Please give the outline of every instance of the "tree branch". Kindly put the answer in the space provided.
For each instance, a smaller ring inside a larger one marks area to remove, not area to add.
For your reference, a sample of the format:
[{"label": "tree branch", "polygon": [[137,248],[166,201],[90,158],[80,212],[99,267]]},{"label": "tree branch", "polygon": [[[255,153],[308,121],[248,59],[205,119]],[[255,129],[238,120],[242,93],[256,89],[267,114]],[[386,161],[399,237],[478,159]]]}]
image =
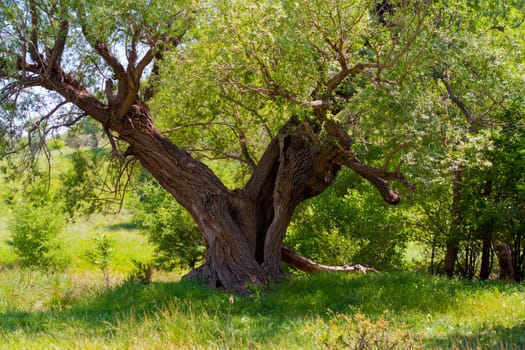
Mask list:
[{"label": "tree branch", "polygon": [[97,53],[108,65],[114,72],[118,80],[126,80],[127,78],[126,70],[125,69],[117,58],[113,54],[109,49],[106,44],[97,40],[94,46],[94,48]]},{"label": "tree branch", "polygon": [[444,84],[447,91],[448,96],[451,100],[461,111],[467,119],[470,128],[475,129],[472,125],[473,121],[473,116],[470,110],[463,101],[456,96],[453,91],[449,82],[442,76],[440,79],[443,83]]},{"label": "tree branch", "polygon": [[53,48],[51,52],[50,58],[48,59],[46,71],[46,75],[50,74],[52,69],[56,69],[60,68],[62,56],[64,49],[68,33],[69,23],[66,19],[60,22],[59,30],[55,39],[55,43]]},{"label": "tree branch", "polygon": [[377,270],[371,267],[365,265],[355,264],[357,265],[331,266],[327,265],[319,264],[301,255],[287,247],[283,245],[281,251],[282,261],[289,264],[293,267],[305,272],[319,272],[323,271],[338,272],[357,272],[359,271],[365,274],[369,272],[378,272]]},{"label": "tree branch", "polygon": [[31,22],[31,29],[30,42],[28,46],[29,52],[32,59],[34,63],[39,64],[42,62],[41,57],[38,51],[38,15],[36,1],[32,0],[29,3],[30,8]]}]

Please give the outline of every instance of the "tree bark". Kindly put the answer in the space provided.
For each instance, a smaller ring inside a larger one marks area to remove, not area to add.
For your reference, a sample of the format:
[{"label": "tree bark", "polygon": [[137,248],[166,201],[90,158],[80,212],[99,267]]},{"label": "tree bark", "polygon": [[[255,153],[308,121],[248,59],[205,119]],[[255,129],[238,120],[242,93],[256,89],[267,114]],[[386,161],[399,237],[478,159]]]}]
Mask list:
[{"label": "tree bark", "polygon": [[452,219],[449,234],[444,263],[444,272],[449,277],[453,277],[458,254],[458,230],[461,219],[459,205],[461,198],[462,169],[458,169],[454,172],[453,189],[453,197],[451,213]]},{"label": "tree bark", "polygon": [[510,246],[507,244],[503,243],[496,246],[496,252],[498,257],[500,273],[499,271],[499,279],[510,281],[516,281],[516,275],[514,270],[514,266],[512,254]]},{"label": "tree bark", "polygon": [[188,210],[200,228],[207,248],[205,263],[189,274],[205,280],[210,287],[219,287],[239,292],[247,291],[251,285],[265,284],[270,280],[279,280],[284,276],[280,266],[282,259],[282,242],[296,206],[302,201],[320,193],[330,185],[340,167],[334,163],[336,153],[332,147],[318,148],[308,142],[305,131],[295,120],[291,120],[273,140],[262,157],[251,178],[243,189],[228,190],[210,169],[162,136],[154,127],[147,108],[136,104],[121,123],[112,123],[111,128],[119,133],[120,137],[130,145],[125,154],[138,158],[142,164],[177,201]]},{"label": "tree bark", "polygon": [[482,244],[482,255],[481,260],[480,275],[480,279],[484,280],[488,279],[490,275],[490,271],[491,249],[491,244],[492,240],[489,238],[484,238]]}]

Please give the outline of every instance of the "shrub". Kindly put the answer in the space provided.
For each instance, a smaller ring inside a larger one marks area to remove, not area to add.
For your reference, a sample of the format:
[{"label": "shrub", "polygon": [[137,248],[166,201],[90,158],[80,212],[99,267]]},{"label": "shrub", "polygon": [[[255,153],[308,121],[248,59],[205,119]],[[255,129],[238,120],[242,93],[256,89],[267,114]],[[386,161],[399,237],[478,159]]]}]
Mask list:
[{"label": "shrub", "polygon": [[61,232],[65,225],[64,217],[51,207],[46,205],[40,207],[29,203],[24,203],[15,208],[12,218],[8,224],[8,228],[11,233],[11,238],[7,242],[21,261],[23,265],[33,268],[52,273],[63,270],[69,262],[69,259],[65,253],[57,237]]},{"label": "shrub", "polygon": [[320,338],[324,346],[329,349],[347,349],[364,350],[397,349],[401,350],[410,349],[424,349],[421,340],[416,337],[408,330],[394,328],[393,321],[388,319],[388,311],[376,321],[371,321],[362,314],[358,313],[351,317],[344,314],[337,314],[330,322],[328,332]]},{"label": "shrub", "polygon": [[155,246],[155,258],[153,262],[156,266],[169,270],[179,267],[185,267],[194,268],[204,257],[205,250],[199,229],[188,212],[179,205],[170,195],[154,182],[144,181],[140,187],[139,200],[135,207],[134,218],[147,235],[149,242]]},{"label": "shrub", "polygon": [[332,265],[351,265],[356,263],[369,265],[380,270],[394,270],[403,268],[403,258],[406,245],[410,238],[404,223],[405,219],[402,206],[393,207],[385,203],[373,187],[355,175],[344,171],[334,185],[323,193],[303,203],[296,212],[287,233],[285,244],[302,254],[321,263]]},{"label": "shrub", "polygon": [[110,263],[112,259],[115,242],[105,234],[101,232],[101,234],[94,238],[94,246],[91,250],[87,250],[85,254],[89,262],[97,267],[102,273],[104,281],[106,287],[109,288],[110,284]]}]

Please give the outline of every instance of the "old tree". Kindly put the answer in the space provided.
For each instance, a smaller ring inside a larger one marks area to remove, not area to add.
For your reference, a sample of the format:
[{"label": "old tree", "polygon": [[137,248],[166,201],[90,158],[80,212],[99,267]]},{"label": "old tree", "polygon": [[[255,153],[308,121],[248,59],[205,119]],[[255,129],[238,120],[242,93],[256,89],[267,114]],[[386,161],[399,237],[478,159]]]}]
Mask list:
[{"label": "old tree", "polygon": [[[446,26],[446,11],[433,2],[316,1],[204,1],[159,1],[5,0],[0,2],[0,62],[2,125],[5,138],[25,137],[35,150],[54,131],[71,126],[85,118],[91,118],[101,124],[117,158],[123,163],[136,159],[191,215],[200,229],[206,245],[205,263],[191,273],[206,280],[210,286],[242,291],[248,286],[282,278],[281,261],[308,271],[324,268],[282,246],[282,242],[295,208],[303,201],[319,194],[331,185],[342,167],[350,168],[373,184],[387,203],[397,204],[401,197],[390,187],[391,180],[412,188],[401,172],[401,153],[414,140],[400,127],[394,127],[396,121],[410,122],[414,118],[397,103],[392,103],[392,109],[378,111],[366,96],[404,96],[404,88],[413,76],[432,71],[421,62],[433,60],[429,43],[437,39],[435,26]],[[229,189],[202,160],[208,158],[238,160],[249,174],[242,188]],[[370,165],[359,160],[357,150],[364,156],[369,148],[364,140],[367,132],[379,134],[383,141],[382,160]],[[8,142],[3,147],[21,147],[20,143]]]}]

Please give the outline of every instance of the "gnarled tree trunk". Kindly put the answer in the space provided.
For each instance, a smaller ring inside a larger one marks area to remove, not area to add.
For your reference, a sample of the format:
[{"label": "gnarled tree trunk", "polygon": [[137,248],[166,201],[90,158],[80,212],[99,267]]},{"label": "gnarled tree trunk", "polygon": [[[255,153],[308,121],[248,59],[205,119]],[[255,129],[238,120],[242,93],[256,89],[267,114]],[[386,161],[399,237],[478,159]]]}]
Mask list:
[{"label": "gnarled tree trunk", "polygon": [[[317,146],[309,137],[309,127],[293,119],[287,123],[269,145],[244,188],[232,190],[226,188],[207,166],[193,158],[156,131],[146,106],[134,105],[126,116],[111,124],[111,128],[119,133],[120,137],[130,145],[125,154],[138,158],[142,164],[177,201],[189,211],[201,230],[206,246],[206,257],[203,265],[191,272],[190,276],[198,277],[205,280],[209,286],[242,292],[254,285],[266,284],[270,280],[280,280],[283,276],[281,265],[283,254],[282,243],[293,213],[299,203],[324,191],[333,181],[340,167],[341,151],[334,145]],[[323,265],[312,263],[304,268],[304,262],[309,260],[288,259],[289,263],[310,272],[313,266],[322,267],[314,270],[322,270]],[[371,168],[358,164],[358,170],[371,178],[375,178]],[[354,269],[347,267],[333,270],[350,271]],[[385,187],[385,183],[378,180],[379,187]],[[361,272],[370,270],[362,267]],[[388,193],[383,196],[390,198]]]},{"label": "gnarled tree trunk", "polygon": [[189,211],[201,230],[206,246],[206,259],[203,265],[190,274],[206,280],[208,285],[238,291],[246,290],[250,284],[265,284],[269,279],[277,280],[281,279],[282,242],[295,208],[302,201],[321,192],[331,184],[340,166],[334,162],[334,156],[338,154],[333,147],[318,148],[308,141],[308,136],[298,122],[291,120],[270,144],[245,187],[241,189],[228,190],[210,169],[162,136],[153,125],[147,109],[142,106],[134,106],[123,121],[110,126],[130,145],[125,154],[135,156],[142,164],[177,201]]}]

